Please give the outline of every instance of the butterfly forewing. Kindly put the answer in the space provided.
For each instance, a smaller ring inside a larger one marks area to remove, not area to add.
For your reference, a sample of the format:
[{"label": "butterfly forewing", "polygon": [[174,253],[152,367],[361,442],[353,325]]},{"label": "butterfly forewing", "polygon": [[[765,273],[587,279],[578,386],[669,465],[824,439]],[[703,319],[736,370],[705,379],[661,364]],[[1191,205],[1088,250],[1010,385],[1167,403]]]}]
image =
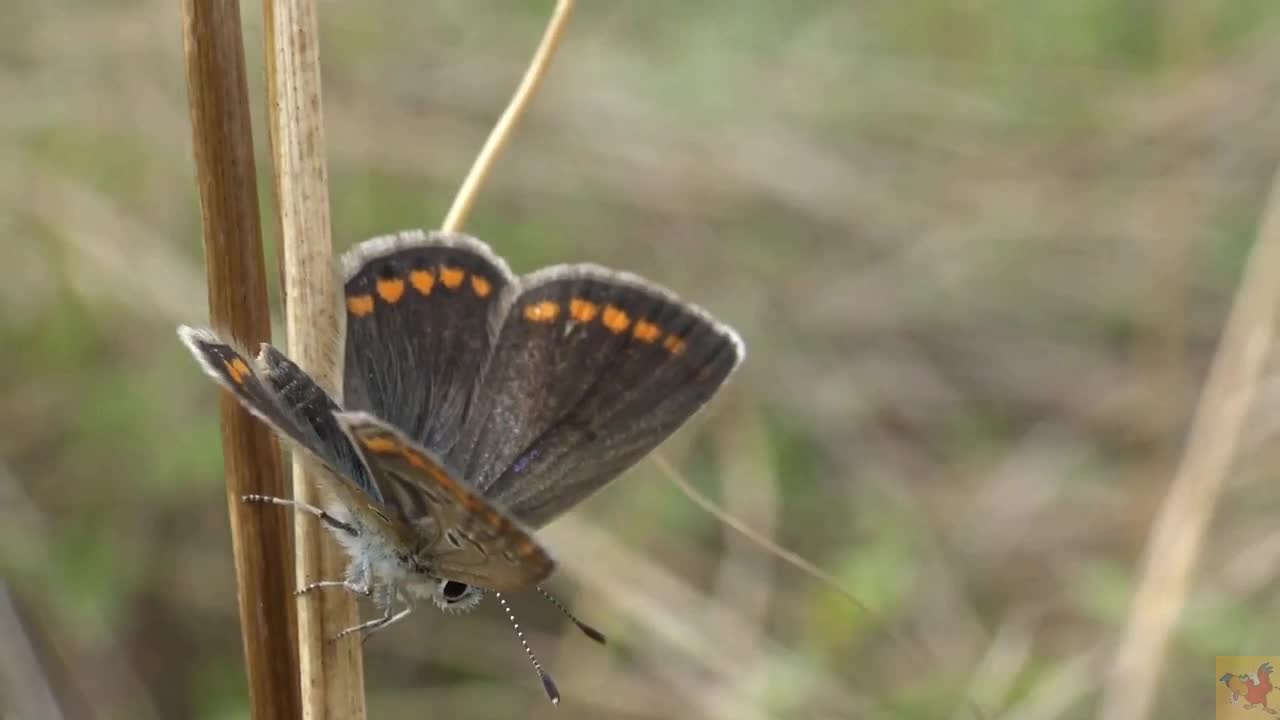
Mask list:
[{"label": "butterfly forewing", "polygon": [[481,370],[487,362],[496,329],[490,326],[491,309],[513,279],[505,263],[478,240],[457,234],[409,231],[364,242],[342,257],[346,319],[344,405],[348,410],[367,410],[391,424],[431,451],[443,454],[454,446]]},{"label": "butterfly forewing", "polygon": [[555,564],[538,542],[516,521],[447,470],[431,452],[411,441],[404,433],[368,413],[338,413],[337,419],[363,457],[389,508],[418,533],[417,555],[429,565],[429,571],[440,577],[499,591],[509,591],[529,587],[548,577]]},{"label": "butterfly forewing", "polygon": [[588,265],[550,267],[521,279],[513,292],[479,394],[461,441],[448,457],[480,491],[530,526],[539,527],[604,485],[668,437],[713,395],[743,357],[742,344],[732,331],[664,289],[637,277]]}]

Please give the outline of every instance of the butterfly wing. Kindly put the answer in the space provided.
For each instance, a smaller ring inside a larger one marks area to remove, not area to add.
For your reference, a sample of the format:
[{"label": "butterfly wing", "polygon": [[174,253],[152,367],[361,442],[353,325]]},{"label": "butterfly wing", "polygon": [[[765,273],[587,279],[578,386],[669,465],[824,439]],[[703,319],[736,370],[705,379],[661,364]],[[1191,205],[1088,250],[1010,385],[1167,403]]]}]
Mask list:
[{"label": "butterfly wing", "polygon": [[668,291],[638,277],[588,264],[551,267],[520,279],[504,299],[505,312],[483,384],[456,451],[447,457],[485,496],[531,527],[539,527],[603,486],[658,445],[708,401],[742,359],[745,349],[735,332]]},{"label": "butterfly wing", "polygon": [[555,562],[521,524],[496,507],[446,469],[435,456],[389,424],[366,412],[340,413],[335,417],[362,456],[387,503],[411,526],[418,529],[417,555],[428,562],[431,572],[440,577],[498,591],[512,591],[532,586],[550,575]]},{"label": "butterfly wing", "polygon": [[333,414],[339,407],[315,381],[275,348],[265,343],[256,360],[251,362],[239,351],[209,330],[179,326],[178,334],[205,372],[227,390],[250,412],[275,430],[278,435],[307,451],[333,472],[376,500],[381,499],[356,451],[338,425]]},{"label": "butterfly wing", "polygon": [[476,382],[489,356],[496,331],[490,321],[493,307],[514,279],[505,263],[482,242],[463,235],[409,231],[365,241],[342,257],[346,316],[344,404],[348,410],[367,410],[398,428],[431,451],[443,455],[453,448],[476,386]]}]

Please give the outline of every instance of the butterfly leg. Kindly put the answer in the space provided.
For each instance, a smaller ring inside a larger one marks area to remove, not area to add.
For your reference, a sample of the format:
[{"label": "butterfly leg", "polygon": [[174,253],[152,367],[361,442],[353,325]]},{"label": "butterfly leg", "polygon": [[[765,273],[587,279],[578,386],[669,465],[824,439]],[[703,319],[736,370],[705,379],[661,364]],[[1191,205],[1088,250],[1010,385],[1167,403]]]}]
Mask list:
[{"label": "butterfly leg", "polygon": [[331,527],[354,536],[359,534],[355,527],[336,518],[327,512],[317,507],[298,501],[262,495],[250,494],[242,497],[242,501],[246,502],[274,504],[291,507],[300,512],[305,512],[315,516]]},{"label": "butterfly leg", "polygon": [[354,593],[367,597],[372,594],[371,571],[367,563],[353,562],[347,573],[348,577],[344,580],[323,580],[310,583],[295,591],[295,596],[301,596],[321,588],[342,588]]},{"label": "butterfly leg", "polygon": [[337,640],[352,633],[360,632],[364,634],[366,640],[372,633],[387,627],[409,615],[413,609],[412,604],[406,602],[405,607],[398,612],[392,613],[393,602],[389,601],[382,616],[346,629],[337,634],[333,640]]},{"label": "butterfly leg", "polygon": [[307,594],[317,589],[338,587],[343,588],[353,593],[368,597],[371,593],[371,588],[367,584],[361,584],[347,580],[323,580],[310,583],[295,591],[295,595],[300,596]]}]

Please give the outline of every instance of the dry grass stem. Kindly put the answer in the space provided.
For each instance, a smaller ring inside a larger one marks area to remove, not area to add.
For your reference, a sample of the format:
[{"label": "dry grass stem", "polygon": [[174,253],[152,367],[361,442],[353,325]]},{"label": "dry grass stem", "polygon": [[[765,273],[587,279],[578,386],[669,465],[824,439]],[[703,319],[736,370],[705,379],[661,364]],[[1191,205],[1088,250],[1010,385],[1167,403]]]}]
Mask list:
[{"label": "dry grass stem", "polygon": [[539,88],[562,37],[574,5],[574,0],[558,0],[542,39],[512,99],[491,131],[485,143],[473,164],[445,218],[442,229],[449,232],[459,231],[465,224],[467,217],[497,158],[509,140],[513,130]]},{"label": "dry grass stem", "polygon": [[[321,96],[318,17],[315,0],[266,0],[264,4],[266,31],[269,116],[282,247],[287,342],[290,356],[335,397],[341,397],[341,374],[334,343],[340,332],[334,279]],[[358,720],[365,716],[362,660],[358,634],[333,643],[329,639],[358,622],[358,606],[352,594],[340,592],[310,593],[299,601],[298,624],[303,717],[314,719],[337,718]],[[298,587],[318,580],[342,577],[346,561],[343,550],[329,539],[319,522],[295,523]],[[315,505],[319,500],[310,460],[295,454],[293,470],[293,497]]]},{"label": "dry grass stem", "polygon": [[718,507],[715,502],[692,486],[688,481],[670,462],[664,455],[656,452],[650,457],[665,477],[696,505],[727,526],[735,530],[772,554],[816,579],[837,593],[855,607],[869,615],[875,615],[874,611],[868,607],[849,591],[842,587],[836,578],[798,554],[783,547],[770,538],[756,531],[744,522]]},{"label": "dry grass stem", "polygon": [[1149,716],[1157,684],[1162,675],[1165,654],[1187,596],[1193,572],[1213,513],[1236,451],[1273,340],[1280,289],[1280,173],[1274,180],[1258,237],[1249,256],[1229,317],[1196,409],[1183,458],[1157,515],[1147,542],[1142,572],[1131,604],[1129,618],[1106,679],[1100,715],[1101,720],[1141,720]]},{"label": "dry grass stem", "polygon": [[[189,106],[201,208],[211,324],[245,348],[270,338],[270,326],[247,87],[238,3],[221,0],[186,0],[182,6]],[[296,717],[299,711],[293,601],[285,568],[289,565],[288,519],[278,513],[262,513],[239,502],[244,494],[283,495],[285,487],[277,442],[269,430],[245,412],[229,394],[221,393],[223,451],[241,622],[252,718]]]}]

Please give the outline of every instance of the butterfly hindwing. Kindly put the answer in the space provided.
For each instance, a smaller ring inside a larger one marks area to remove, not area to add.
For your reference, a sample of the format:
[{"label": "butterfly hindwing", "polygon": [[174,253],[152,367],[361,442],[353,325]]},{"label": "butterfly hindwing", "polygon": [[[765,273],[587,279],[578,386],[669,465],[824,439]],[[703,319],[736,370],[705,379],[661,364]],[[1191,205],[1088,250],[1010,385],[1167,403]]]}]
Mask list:
[{"label": "butterfly hindwing", "polygon": [[309,436],[316,441],[316,445],[330,453],[332,461],[358,486],[377,501],[383,500],[379,490],[372,482],[366,467],[336,420],[335,414],[342,409],[314,380],[279,350],[268,344],[264,344],[256,362],[265,372],[263,377],[284,407],[289,408],[302,425],[309,430]]},{"label": "butterfly hindwing", "polygon": [[339,413],[336,418],[365,460],[389,507],[416,532],[418,546],[414,552],[428,564],[432,575],[498,591],[512,591],[532,586],[550,575],[555,562],[523,526],[450,472],[432,453],[389,424],[367,413]]},{"label": "butterfly hindwing", "polygon": [[283,439],[306,450],[336,474],[378,499],[377,490],[369,483],[368,474],[355,451],[332,417],[337,406],[324,390],[308,375],[272,346],[264,344],[258,358],[253,361],[209,330],[179,326],[179,335],[203,369],[255,416],[265,422]]},{"label": "butterfly hindwing", "polygon": [[453,448],[481,371],[489,357],[496,328],[490,326],[491,309],[514,279],[505,263],[479,241],[464,235],[410,231],[365,241],[345,255],[342,261],[346,318],[344,407],[354,410],[367,410],[398,428],[431,451],[442,454]]},{"label": "butterfly hindwing", "polygon": [[713,395],[743,357],[742,344],[734,332],[666,290],[640,278],[591,265],[567,265],[544,269],[521,279],[508,298],[509,303],[478,398],[455,454],[447,457],[486,496],[532,527],[540,526],[603,486],[667,438]]}]

